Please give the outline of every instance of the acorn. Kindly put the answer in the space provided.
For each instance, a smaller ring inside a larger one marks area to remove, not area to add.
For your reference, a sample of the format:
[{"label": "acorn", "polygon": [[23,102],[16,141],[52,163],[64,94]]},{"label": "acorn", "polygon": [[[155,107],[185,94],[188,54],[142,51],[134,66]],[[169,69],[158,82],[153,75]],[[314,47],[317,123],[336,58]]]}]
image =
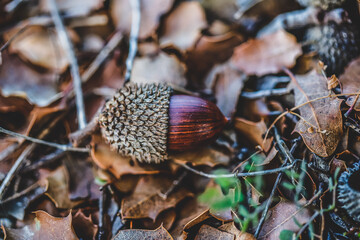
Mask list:
[{"label": "acorn", "polygon": [[353,25],[348,23],[337,24],[333,22],[331,22],[325,25],[317,26],[308,29],[305,35],[305,39],[310,43],[310,51],[314,51],[318,53],[319,59],[327,65],[326,72],[329,76],[333,74],[340,75],[344,70],[344,69],[352,60],[360,55],[360,35],[357,28]]},{"label": "acorn", "polygon": [[324,10],[327,10],[339,7],[347,0],[296,0],[298,1],[300,5],[307,7],[311,6],[312,7],[318,7]]},{"label": "acorn", "polygon": [[349,218],[358,223],[360,223],[360,184],[359,186],[360,178],[360,163],[358,162],[346,171],[341,174],[338,181],[337,192],[337,199],[339,206],[345,213]]},{"label": "acorn", "polygon": [[215,104],[197,97],[184,95],[173,95],[172,87],[162,84],[151,84],[139,85],[128,83],[115,94],[105,105],[104,109],[99,117],[99,123],[103,137],[110,145],[111,149],[115,150],[122,154],[140,162],[155,163],[159,163],[169,158],[167,153],[191,150],[208,143],[215,139],[227,123],[227,120]]}]

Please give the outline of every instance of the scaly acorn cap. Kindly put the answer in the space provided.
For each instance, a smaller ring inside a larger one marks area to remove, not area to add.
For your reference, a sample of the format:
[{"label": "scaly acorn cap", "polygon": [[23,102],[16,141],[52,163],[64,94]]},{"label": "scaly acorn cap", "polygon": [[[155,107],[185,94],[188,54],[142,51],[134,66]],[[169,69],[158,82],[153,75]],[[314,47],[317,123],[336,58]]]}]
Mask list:
[{"label": "scaly acorn cap", "polygon": [[352,167],[347,169],[347,171],[343,172],[340,176],[338,181],[337,192],[337,200],[341,209],[343,209],[348,216],[355,222],[360,223],[360,187],[359,183],[360,179],[360,162],[356,162]]},{"label": "scaly acorn cap", "polygon": [[296,0],[298,1],[300,5],[307,7],[311,6],[312,7],[318,7],[324,10],[327,10],[339,7],[347,0]]},{"label": "scaly acorn cap", "polygon": [[168,158],[168,151],[181,151],[193,149],[214,139],[226,124],[227,120],[222,114],[215,104],[197,97],[181,95],[177,95],[171,96],[172,89],[164,84],[148,84],[139,86],[135,84],[130,83],[121,88],[105,105],[103,112],[99,115],[99,122],[102,134],[113,150],[117,150],[121,154],[129,157],[140,162],[155,163],[160,163]]},{"label": "scaly acorn cap", "polygon": [[316,26],[308,29],[305,35],[306,41],[310,43],[310,50],[318,53],[319,59],[327,65],[326,72],[329,76],[333,74],[340,75],[344,70],[344,69],[350,62],[352,60],[360,55],[360,35],[358,29],[353,25],[348,23],[338,24],[332,22],[326,25]]}]

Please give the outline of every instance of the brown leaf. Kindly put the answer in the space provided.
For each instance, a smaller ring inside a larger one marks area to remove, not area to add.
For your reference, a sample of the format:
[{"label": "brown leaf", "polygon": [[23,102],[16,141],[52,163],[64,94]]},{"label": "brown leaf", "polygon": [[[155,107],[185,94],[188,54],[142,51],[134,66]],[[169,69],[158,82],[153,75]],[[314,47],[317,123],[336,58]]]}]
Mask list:
[{"label": "brown leaf", "polygon": [[[89,14],[92,10],[94,10],[98,9],[103,6],[103,1],[101,0],[86,0],[78,1],[80,0],[75,1],[71,0],[56,0],[56,4],[59,10],[66,13],[66,15],[75,16],[85,16]],[[41,0],[40,2],[40,6],[42,11],[49,12],[49,2],[46,0]]]},{"label": "brown leaf", "polygon": [[150,83],[166,83],[177,86],[184,87],[187,83],[185,76],[185,65],[178,60],[176,56],[167,54],[163,52],[161,52],[155,56],[146,56],[135,59],[133,68],[132,72],[131,81],[135,83],[141,84]]},{"label": "brown leaf", "polygon": [[234,223],[235,222],[232,222],[221,225],[218,229],[218,230],[224,231],[232,234],[235,235],[235,239],[233,240],[256,240],[254,236],[252,234],[240,231],[241,230],[237,229]]},{"label": "brown leaf", "polygon": [[97,231],[98,231],[98,226],[94,224],[90,216],[87,217],[82,211],[83,210],[79,210],[73,217],[73,221],[72,224],[74,228],[75,232],[79,238],[86,239],[95,239]]},{"label": "brown leaf", "polygon": [[204,10],[198,2],[181,2],[178,6],[165,20],[164,27],[164,34],[161,36],[160,41],[162,47],[169,45],[173,45],[181,50],[186,50],[193,46],[194,46],[196,40],[199,38],[201,30],[207,26]]},{"label": "brown leaf", "polygon": [[119,179],[122,175],[129,174],[155,174],[161,171],[157,168],[148,164],[144,164],[140,165],[139,163],[134,161],[127,157],[124,157],[114,151],[111,151],[109,145],[104,142],[101,136],[97,135],[93,135],[91,146],[92,144],[91,154],[93,161],[102,169],[110,171],[115,177]]},{"label": "brown leaf", "polygon": [[[141,8],[141,12],[139,38],[144,39],[153,35],[154,35],[157,28],[159,24],[159,20],[162,15],[169,11],[173,4],[174,0],[141,0],[140,3]],[[113,21],[118,29],[126,32],[124,33],[130,33],[131,25],[131,17],[132,12],[131,8],[130,1],[126,0],[112,0],[110,8]]]},{"label": "brown leaf", "polygon": [[151,219],[141,219],[142,224],[143,224],[146,229],[153,229],[157,228],[162,225],[165,229],[170,230],[173,225],[175,221],[176,217],[176,213],[175,209],[171,208],[160,213],[157,217],[155,221],[154,221]]},{"label": "brown leaf", "polygon": [[[341,83],[342,91],[343,94],[350,93],[356,93],[359,91],[360,87],[360,80],[359,82],[360,76],[360,58],[356,58],[358,59],[353,60],[345,69],[344,73],[341,75],[339,79]],[[352,106],[353,103],[356,98],[356,96],[349,96],[346,102],[347,106]],[[358,100],[354,106],[355,111],[360,111],[360,101]]]},{"label": "brown leaf", "polygon": [[42,73],[28,66],[15,55],[3,54],[3,63],[0,67],[0,85],[1,91],[4,96],[16,96],[25,98],[29,100],[29,102],[35,104],[39,106],[46,106],[53,101],[59,97],[57,94],[58,93],[57,84],[56,85],[57,78],[54,73]]},{"label": "brown leaf", "polygon": [[174,207],[182,200],[187,197],[191,197],[192,193],[189,192],[183,188],[179,188],[169,195],[166,199],[161,197],[160,194],[166,192],[172,184],[172,180],[167,176],[157,176],[146,176],[140,179],[132,195],[124,198],[121,205],[121,210],[122,218],[127,219],[132,219],[149,218],[155,220],[159,213],[167,209]]},{"label": "brown leaf", "polygon": [[224,64],[217,66],[210,72],[205,81],[205,87],[213,92],[215,96],[217,101],[217,105],[223,114],[227,117],[231,117],[234,112],[235,112],[237,103],[245,80],[247,76],[243,73],[235,68],[229,61]]},{"label": "brown leaf", "polygon": [[249,75],[254,75],[261,76],[273,73],[278,73],[283,67],[292,68],[295,64],[296,58],[302,54],[301,45],[297,43],[295,36],[288,33],[283,30],[281,30],[273,34],[267,35],[259,39],[254,39],[250,40],[236,48],[231,60],[235,66]]},{"label": "brown leaf", "polygon": [[227,232],[221,231],[208,225],[202,225],[197,234],[195,238],[195,240],[203,240],[214,239],[229,240],[233,240],[235,235]]},{"label": "brown leaf", "polygon": [[[311,151],[320,156],[325,157],[330,156],[336,149],[343,133],[342,126],[342,115],[340,109],[341,100],[335,97],[329,97],[305,105],[300,108],[300,114],[302,118],[297,123],[294,131],[298,132],[302,137],[306,145]],[[302,104],[312,99],[329,95],[329,91],[327,88],[327,83],[325,79],[314,70],[306,75],[296,76],[296,83],[292,83],[294,88],[295,98],[295,104],[298,105]]]},{"label": "brown leaf", "polygon": [[[279,236],[282,230],[288,230],[296,232],[300,229],[297,223],[303,224],[309,221],[310,217],[309,209],[303,209],[299,208],[296,204],[285,201],[281,201],[271,209],[269,210],[268,217],[263,226],[258,239],[264,240],[268,240],[279,239]],[[294,218],[296,218],[296,223],[294,219]]]},{"label": "brown leaf", "polygon": [[234,124],[235,128],[242,136],[246,138],[246,140],[255,146],[260,145],[265,151],[266,153],[269,149],[270,150],[272,140],[273,139],[269,138],[264,142],[264,134],[266,133],[267,129],[265,122],[262,120],[258,122],[254,122],[241,118],[235,118],[235,120]]},{"label": "brown leaf", "polygon": [[169,240],[174,240],[171,236],[163,226],[162,226],[155,230],[154,230],[132,229],[120,231],[113,239],[114,240],[128,240],[139,239],[156,240],[160,239]]},{"label": "brown leaf", "polygon": [[34,220],[31,225],[28,225],[21,229],[5,229],[6,233],[6,239],[11,240],[37,240],[41,239],[64,240],[73,240],[78,239],[74,232],[72,225],[72,216],[71,212],[67,217],[62,218],[58,218],[54,217],[43,211],[36,211],[35,214],[36,216]]}]

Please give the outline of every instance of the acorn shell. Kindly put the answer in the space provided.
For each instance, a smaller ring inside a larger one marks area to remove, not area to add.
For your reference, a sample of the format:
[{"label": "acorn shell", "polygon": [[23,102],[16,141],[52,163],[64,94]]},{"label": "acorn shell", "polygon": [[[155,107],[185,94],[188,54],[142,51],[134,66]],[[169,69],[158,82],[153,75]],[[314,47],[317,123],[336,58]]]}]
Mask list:
[{"label": "acorn shell", "polygon": [[168,147],[168,151],[182,151],[194,149],[210,142],[215,139],[227,123],[227,120],[215,104],[213,103],[197,97],[184,95],[175,95],[170,98],[169,116]]}]

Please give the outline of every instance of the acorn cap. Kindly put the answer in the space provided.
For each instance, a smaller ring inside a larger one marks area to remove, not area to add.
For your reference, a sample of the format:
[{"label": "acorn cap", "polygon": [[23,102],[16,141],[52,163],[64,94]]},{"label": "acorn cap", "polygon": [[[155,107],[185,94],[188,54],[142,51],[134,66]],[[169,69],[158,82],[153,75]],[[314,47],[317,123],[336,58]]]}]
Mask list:
[{"label": "acorn cap", "polygon": [[342,73],[344,69],[348,64],[352,60],[360,55],[360,36],[358,30],[354,25],[346,23],[338,24],[332,22],[326,25],[316,26],[308,29],[305,35],[306,41],[310,43],[310,50],[317,52],[321,61],[327,66],[326,73],[329,75],[335,74],[338,75]]},{"label": "acorn cap", "polygon": [[299,4],[306,7],[310,6],[314,7],[318,7],[324,10],[327,10],[339,7],[347,0],[296,0],[300,3]]},{"label": "acorn cap", "polygon": [[112,99],[107,102],[103,111],[99,117],[99,122],[102,134],[106,141],[110,144],[111,148],[122,154],[140,162],[154,163],[158,163],[168,158],[168,151],[182,151],[194,149],[215,139],[218,134],[226,124],[227,120],[215,104],[200,98],[186,95],[177,95],[171,96],[172,89],[165,85],[158,85],[154,84],[138,86],[130,83],[118,91]]},{"label": "acorn cap", "polygon": [[337,200],[341,209],[343,209],[348,216],[355,222],[360,223],[360,184],[359,186],[360,178],[360,163],[355,163],[352,167],[347,169],[348,171],[343,172],[340,176],[338,181],[337,192]]},{"label": "acorn cap", "polygon": [[167,158],[167,143],[168,121],[169,121],[168,112],[170,100],[171,88],[167,86],[153,84],[140,86],[133,84],[127,84],[117,92],[112,99],[107,102],[103,111],[99,117],[99,121],[102,134],[106,141],[110,144],[111,148],[126,156],[130,156],[134,160],[141,162],[152,162],[159,163]]}]

